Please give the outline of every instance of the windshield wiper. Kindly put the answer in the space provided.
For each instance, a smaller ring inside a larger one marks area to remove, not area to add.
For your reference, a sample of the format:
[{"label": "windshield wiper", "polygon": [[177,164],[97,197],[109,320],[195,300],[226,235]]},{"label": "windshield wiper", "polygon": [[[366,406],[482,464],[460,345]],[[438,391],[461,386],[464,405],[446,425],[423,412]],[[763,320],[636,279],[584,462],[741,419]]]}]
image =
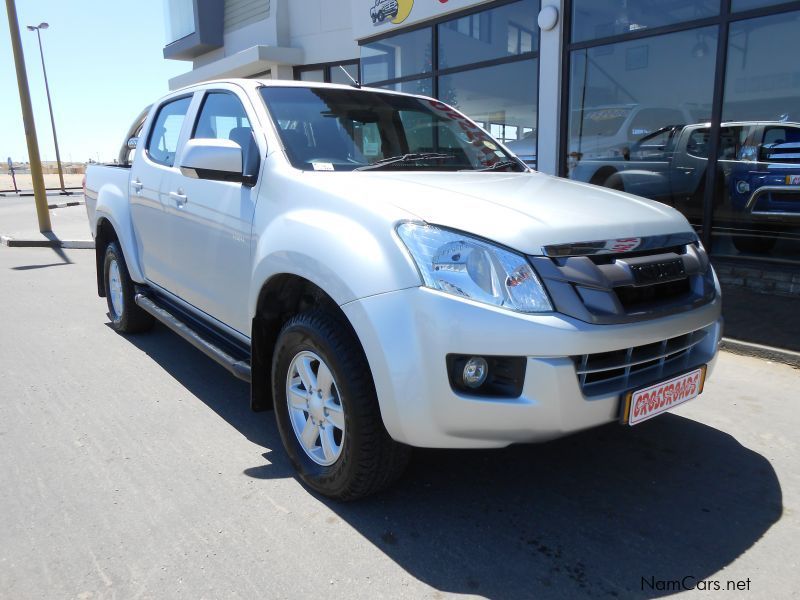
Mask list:
[{"label": "windshield wiper", "polygon": [[498,162],[486,167],[475,169],[466,169],[466,171],[489,171],[498,170],[504,168],[521,166],[515,161],[507,160]]},{"label": "windshield wiper", "polygon": [[375,169],[395,164],[406,162],[415,162],[425,160],[442,160],[456,157],[451,154],[436,153],[430,152],[428,153],[409,153],[404,155],[384,158],[363,166],[355,168],[354,171],[361,171]]}]

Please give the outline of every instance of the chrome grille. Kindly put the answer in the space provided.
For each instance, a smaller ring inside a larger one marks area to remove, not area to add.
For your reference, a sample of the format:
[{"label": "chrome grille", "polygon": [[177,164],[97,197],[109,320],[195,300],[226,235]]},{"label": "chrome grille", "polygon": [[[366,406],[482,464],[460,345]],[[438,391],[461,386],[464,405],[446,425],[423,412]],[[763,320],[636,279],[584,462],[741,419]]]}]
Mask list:
[{"label": "chrome grille", "polygon": [[691,366],[693,350],[708,336],[708,330],[701,329],[693,332],[649,344],[631,347],[614,351],[577,356],[573,357],[579,382],[585,395],[591,396],[623,390],[652,380],[658,377],[671,375]]}]

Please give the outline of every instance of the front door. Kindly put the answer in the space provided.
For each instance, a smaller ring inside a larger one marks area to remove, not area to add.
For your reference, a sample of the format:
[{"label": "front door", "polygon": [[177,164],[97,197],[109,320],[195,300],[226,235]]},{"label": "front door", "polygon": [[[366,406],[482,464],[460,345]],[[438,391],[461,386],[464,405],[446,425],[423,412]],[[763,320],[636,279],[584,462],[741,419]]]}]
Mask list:
[{"label": "front door", "polygon": [[[162,194],[168,205],[170,242],[173,249],[175,272],[173,293],[215,319],[245,335],[250,334],[247,304],[251,273],[251,239],[257,187],[236,183],[193,178],[183,175],[179,169],[164,179]],[[231,91],[213,90],[205,93],[190,138],[228,139],[238,143],[243,148],[243,163],[246,174],[258,174],[261,154],[251,127],[252,120],[239,97]]]}]

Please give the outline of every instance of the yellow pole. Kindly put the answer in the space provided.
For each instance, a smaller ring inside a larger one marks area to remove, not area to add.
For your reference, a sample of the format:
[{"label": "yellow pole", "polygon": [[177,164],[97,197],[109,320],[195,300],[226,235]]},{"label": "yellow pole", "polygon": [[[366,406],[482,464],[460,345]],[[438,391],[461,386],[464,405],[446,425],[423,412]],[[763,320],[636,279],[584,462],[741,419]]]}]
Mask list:
[{"label": "yellow pole", "polygon": [[15,4],[14,0],[6,0],[10,34],[15,63],[25,134],[29,156],[36,208],[40,232],[45,233],[51,231],[51,225],[39,151],[24,59]]}]

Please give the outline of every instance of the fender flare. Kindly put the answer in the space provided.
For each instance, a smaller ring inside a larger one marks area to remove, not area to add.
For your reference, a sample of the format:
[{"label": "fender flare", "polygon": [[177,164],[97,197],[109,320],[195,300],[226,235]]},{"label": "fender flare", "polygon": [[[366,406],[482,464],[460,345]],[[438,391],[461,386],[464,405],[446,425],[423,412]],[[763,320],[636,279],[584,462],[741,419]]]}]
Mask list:
[{"label": "fender flare", "polygon": [[[122,194],[120,190],[111,185],[104,185],[98,190],[94,221],[92,225],[92,235],[97,240],[98,227],[102,220],[108,221],[115,233],[132,280],[138,283],[145,283],[145,278],[140,263],[138,250],[130,212],[130,207],[128,198]],[[97,253],[103,252],[104,248],[96,247]]]}]

